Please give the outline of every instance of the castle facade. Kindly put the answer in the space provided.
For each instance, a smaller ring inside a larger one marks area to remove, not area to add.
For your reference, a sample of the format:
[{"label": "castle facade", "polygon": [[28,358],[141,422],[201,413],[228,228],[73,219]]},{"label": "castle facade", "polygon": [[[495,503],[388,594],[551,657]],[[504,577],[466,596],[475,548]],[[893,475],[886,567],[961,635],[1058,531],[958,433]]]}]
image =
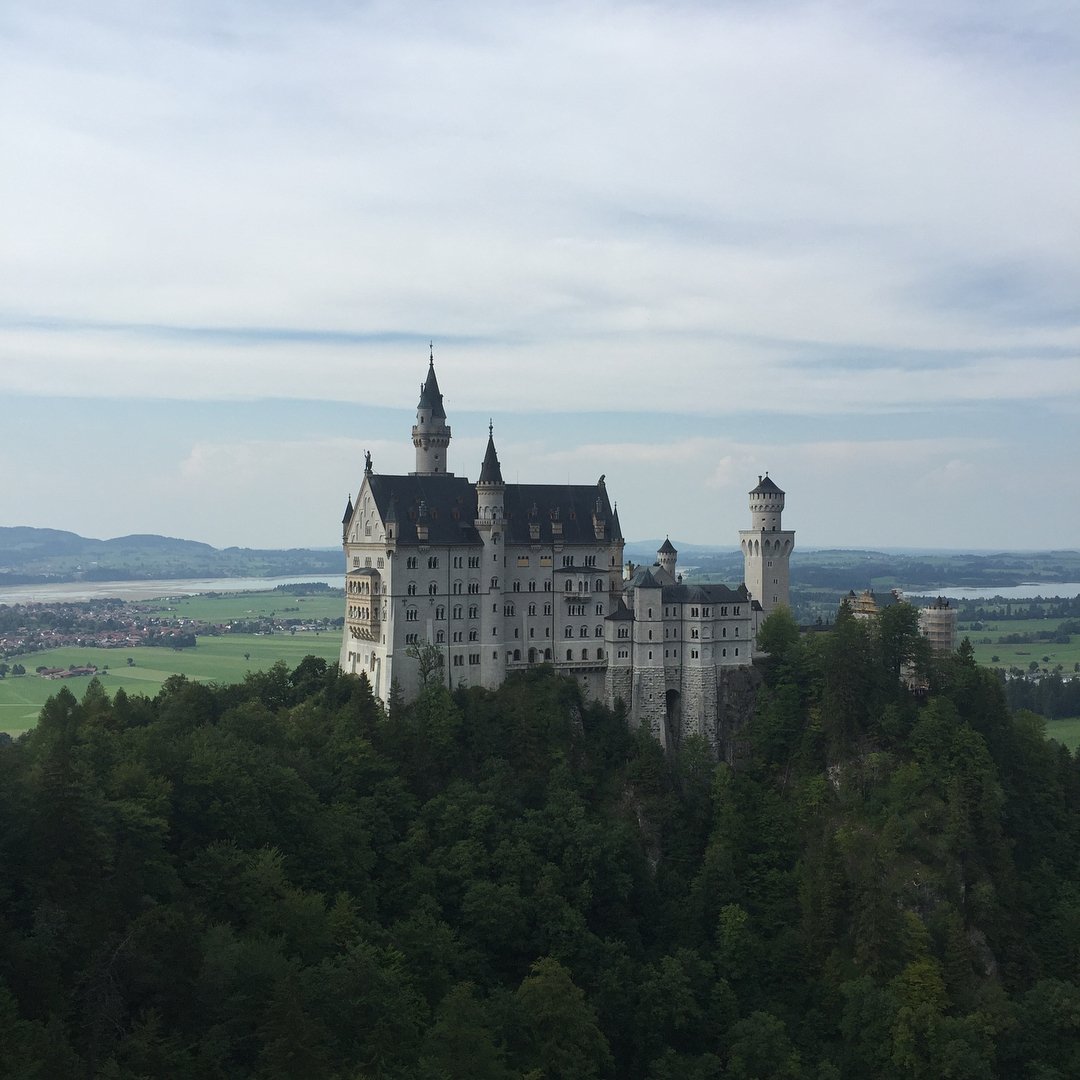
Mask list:
[{"label": "castle facade", "polygon": [[497,687],[510,672],[545,662],[581,682],[587,695],[612,705],[621,698],[634,725],[645,723],[664,744],[693,732],[715,743],[724,708],[726,674],[751,665],[758,623],[775,605],[788,603],[788,564],[795,533],[781,529],[784,494],[766,475],[750,495],[752,528],[739,533],[747,573],[740,587],[683,585],[674,548],[667,540],[650,568],[623,567],[624,538],[602,475],[595,485],[505,484],[491,429],[477,483],[445,470],[451,435],[432,359],[422,388],[412,433],[417,469],[406,475],[376,474],[368,453],[359,493],[348,501],[341,528],[347,565],[345,621],[340,661],[345,672],[366,673],[377,697],[388,698],[394,680],[407,701],[420,690],[420,645],[437,646],[446,685]]}]

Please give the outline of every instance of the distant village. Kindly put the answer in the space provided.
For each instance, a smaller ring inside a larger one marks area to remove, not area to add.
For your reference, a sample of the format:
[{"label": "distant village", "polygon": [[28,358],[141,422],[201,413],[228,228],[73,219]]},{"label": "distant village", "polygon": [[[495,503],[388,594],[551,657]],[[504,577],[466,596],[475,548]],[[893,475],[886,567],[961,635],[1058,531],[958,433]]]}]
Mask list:
[{"label": "distant village", "polygon": [[[198,636],[214,636],[232,633],[257,634],[288,633],[326,630],[325,622],[283,617],[263,617],[218,623],[171,617],[159,613],[157,608],[113,599],[82,603],[36,603],[0,605],[0,656],[11,657],[69,646],[108,649],[125,649],[136,647],[192,648],[196,646]],[[47,669],[43,674],[61,677],[59,669]]]}]

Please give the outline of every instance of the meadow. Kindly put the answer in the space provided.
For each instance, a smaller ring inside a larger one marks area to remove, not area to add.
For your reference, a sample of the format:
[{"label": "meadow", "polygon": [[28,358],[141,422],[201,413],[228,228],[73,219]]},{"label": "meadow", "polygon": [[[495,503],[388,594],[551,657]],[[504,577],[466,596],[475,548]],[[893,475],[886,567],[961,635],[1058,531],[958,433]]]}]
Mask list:
[{"label": "meadow", "polygon": [[[341,632],[336,628],[327,631],[266,635],[229,634],[216,637],[200,636],[196,647],[180,650],[144,647],[105,650],[94,648],[68,647],[11,658],[8,663],[22,662],[29,673],[0,680],[0,729],[14,736],[35,726],[42,705],[64,685],[78,698],[82,698],[91,676],[49,681],[31,673],[42,663],[52,667],[95,665],[99,668],[98,679],[111,696],[122,685],[128,694],[142,693],[153,697],[167,678],[177,673],[202,682],[231,683],[242,681],[247,672],[266,670],[281,659],[292,669],[309,653],[336,663],[340,652]],[[288,598],[291,607],[305,598]],[[340,613],[341,600],[335,602],[335,616]],[[134,662],[134,667],[127,664],[129,656]]]},{"label": "meadow", "polygon": [[309,621],[340,618],[343,614],[344,602],[341,590],[334,590],[314,596],[296,596],[283,592],[272,591],[208,594],[180,597],[162,598],[137,603],[139,608],[171,618],[196,620],[217,624],[263,617],[295,618]]},{"label": "meadow", "polygon": [[[1031,661],[1038,661],[1040,668],[1052,669],[1059,663],[1063,665],[1065,675],[1073,673],[1075,664],[1080,663],[1080,634],[1073,634],[1069,645],[1040,641],[1024,644],[998,644],[999,637],[1012,634],[1035,636],[1037,632],[1056,629],[1061,620],[1029,620],[1003,621],[983,622],[980,630],[965,629],[958,631],[958,642],[966,637],[971,641],[976,661],[982,665],[1007,669],[1015,666],[1026,671]],[[1043,657],[1049,657],[1049,663],[1043,661]]]}]

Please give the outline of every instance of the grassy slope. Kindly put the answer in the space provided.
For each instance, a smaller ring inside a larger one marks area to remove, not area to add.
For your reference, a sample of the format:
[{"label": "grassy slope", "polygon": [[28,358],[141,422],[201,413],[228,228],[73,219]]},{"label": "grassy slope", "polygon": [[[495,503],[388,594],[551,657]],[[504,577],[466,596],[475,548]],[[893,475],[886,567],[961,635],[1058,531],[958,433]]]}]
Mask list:
[{"label": "grassy slope", "polygon": [[[248,671],[265,670],[281,659],[294,668],[305,655],[313,654],[335,662],[340,654],[341,632],[336,629],[327,632],[266,636],[231,634],[218,637],[200,637],[195,649],[139,648],[116,650],[64,648],[12,659],[23,663],[29,671],[41,664],[57,667],[90,664],[110,667],[108,673],[99,673],[100,680],[111,695],[121,685],[127,692],[154,695],[167,677],[180,673],[197,680],[229,683],[241,681]],[[15,734],[34,726],[43,703],[65,685],[78,697],[82,696],[90,677],[50,681],[30,674],[0,680],[0,730]],[[135,660],[135,667],[126,666],[128,656]]]},{"label": "grassy slope", "polygon": [[[1038,660],[1041,667],[1053,667],[1060,663],[1064,666],[1066,674],[1073,673],[1074,664],[1080,661],[1080,635],[1073,635],[1070,645],[1060,645],[1045,641],[1029,644],[998,644],[998,638],[1010,634],[1028,634],[1034,636],[1035,632],[1055,629],[1061,620],[1031,620],[1003,621],[982,623],[983,630],[963,630],[958,633],[958,639],[969,638],[974,648],[976,661],[981,664],[1006,668],[1015,666],[1026,670],[1032,660]],[[1051,657],[1048,665],[1041,662],[1044,656]],[[983,638],[991,638],[991,644],[983,644]],[[996,665],[992,660],[994,654],[1000,657]]]}]

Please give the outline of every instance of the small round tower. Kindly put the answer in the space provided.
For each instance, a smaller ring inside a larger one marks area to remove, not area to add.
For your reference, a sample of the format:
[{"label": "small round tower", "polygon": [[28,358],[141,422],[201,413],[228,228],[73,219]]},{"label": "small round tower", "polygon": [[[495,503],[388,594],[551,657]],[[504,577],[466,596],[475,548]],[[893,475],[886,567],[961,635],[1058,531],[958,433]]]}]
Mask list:
[{"label": "small round tower", "polygon": [[452,431],[446,422],[446,415],[443,405],[443,396],[440,392],[434,369],[432,348],[426,382],[422,384],[417,410],[417,421],[412,430],[412,437],[416,453],[416,467],[413,475],[453,475],[447,472],[447,453]]},{"label": "small round tower", "polygon": [[759,484],[749,494],[749,506],[752,516],[751,528],[756,531],[765,531],[769,532],[781,530],[781,515],[784,508],[785,493],[769,477],[767,472],[764,477],[759,476]]},{"label": "small round tower", "polygon": [[479,478],[476,485],[477,503],[477,524],[489,524],[503,520],[505,487],[493,438],[493,426],[489,421],[489,439]]},{"label": "small round tower", "polygon": [[663,545],[658,549],[657,558],[658,565],[670,575],[673,581],[675,578],[675,568],[677,560],[677,551],[671,543],[669,538],[666,538]]}]

